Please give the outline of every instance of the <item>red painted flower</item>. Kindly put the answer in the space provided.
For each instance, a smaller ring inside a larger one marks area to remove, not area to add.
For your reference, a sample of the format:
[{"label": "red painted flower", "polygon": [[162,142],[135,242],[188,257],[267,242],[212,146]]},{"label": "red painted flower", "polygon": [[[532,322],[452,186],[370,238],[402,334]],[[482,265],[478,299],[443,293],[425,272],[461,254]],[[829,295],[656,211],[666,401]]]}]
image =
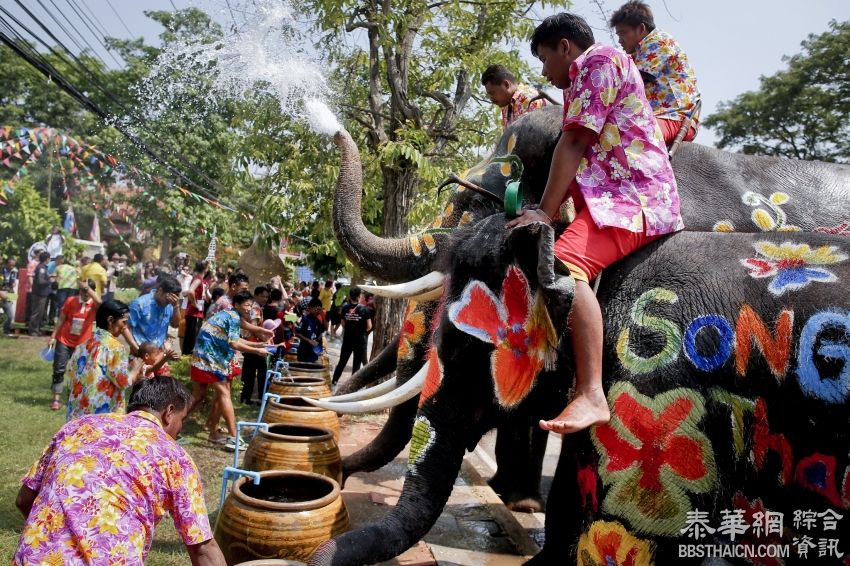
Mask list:
[{"label": "red painted flower", "polygon": [[555,353],[557,337],[541,296],[531,297],[528,281],[517,266],[512,265],[508,269],[502,288],[501,301],[481,281],[471,281],[464,290],[460,300],[449,307],[449,318],[458,329],[495,346],[491,361],[491,370],[497,398],[503,406],[511,407],[519,403],[530,391],[535,378]]},{"label": "red painted flower", "polygon": [[675,534],[685,523],[686,512],[693,509],[686,492],[704,493],[714,485],[716,471],[711,444],[698,426],[705,412],[703,399],[695,390],[681,388],[669,391],[652,398],[639,393],[628,382],[618,382],[612,387],[608,397],[612,407],[612,421],[592,429],[592,438],[600,454],[599,473],[605,484],[611,486],[603,502],[603,510],[627,519],[641,531],[659,534]]}]

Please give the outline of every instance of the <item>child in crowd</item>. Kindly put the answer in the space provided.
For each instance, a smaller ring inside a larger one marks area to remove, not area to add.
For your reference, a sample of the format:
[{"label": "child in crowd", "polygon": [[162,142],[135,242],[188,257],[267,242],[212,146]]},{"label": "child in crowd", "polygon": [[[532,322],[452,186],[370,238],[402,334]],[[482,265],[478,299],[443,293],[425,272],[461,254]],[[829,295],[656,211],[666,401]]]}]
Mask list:
[{"label": "child in crowd", "polygon": [[174,351],[170,349],[165,349],[156,345],[155,343],[148,341],[142,343],[139,347],[137,354],[142,360],[144,364],[141,375],[146,379],[158,375],[170,377],[170,375],[164,374],[161,370],[168,360],[175,360],[179,358]]},{"label": "child in crowd", "polygon": [[316,363],[319,359],[319,357],[323,350],[322,345],[322,335],[325,329],[320,317],[322,313],[322,303],[317,297],[309,300],[307,307],[295,332],[300,340],[297,356],[298,361]]}]

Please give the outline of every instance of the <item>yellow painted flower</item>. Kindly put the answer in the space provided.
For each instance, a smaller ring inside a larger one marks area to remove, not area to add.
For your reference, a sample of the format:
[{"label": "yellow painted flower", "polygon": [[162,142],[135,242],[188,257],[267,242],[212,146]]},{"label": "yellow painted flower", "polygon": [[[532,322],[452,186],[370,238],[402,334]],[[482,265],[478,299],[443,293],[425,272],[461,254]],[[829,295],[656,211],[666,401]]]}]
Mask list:
[{"label": "yellow painted flower", "polygon": [[38,566],[64,566],[65,562],[62,552],[57,550],[50,553],[44,556]]},{"label": "yellow painted flower", "polygon": [[633,93],[631,93],[623,99],[622,103],[625,108],[631,111],[632,114],[639,114],[643,109],[643,105],[640,99]]},{"label": "yellow painted flower", "polygon": [[431,226],[433,228],[441,228],[443,223],[443,215],[438,215],[432,223]]},{"label": "yellow painted flower", "polygon": [[142,552],[144,548],[145,541],[145,537],[143,531],[134,531],[129,534],[128,541],[136,550],[137,554]]},{"label": "yellow painted flower", "polygon": [[621,139],[619,131],[616,125],[608,122],[604,127],[599,138],[600,144],[605,151],[611,151],[612,148],[620,145]]},{"label": "yellow painted flower", "polygon": [[579,566],[649,566],[653,564],[652,557],[652,545],[647,541],[636,537],[630,533],[619,522],[596,521],[591,526],[588,532],[581,535],[578,545],[577,557]]},{"label": "yellow painted flower", "polygon": [[790,200],[790,196],[786,193],[782,192],[775,192],[770,195],[769,199],[773,204],[780,205],[787,203]]},{"label": "yellow painted flower", "polygon": [[568,108],[567,115],[568,118],[577,116],[581,112],[582,106],[582,101],[580,98],[576,98],[572,100]]},{"label": "yellow painted flower", "polygon": [[510,176],[512,172],[512,168],[510,163],[506,162],[500,164],[500,173],[504,176],[508,177]]},{"label": "yellow painted flower", "polygon": [[462,215],[459,222],[459,226],[464,226],[472,221],[473,217],[473,216],[469,211],[465,211]]},{"label": "yellow painted flower", "polygon": [[772,231],[776,226],[775,220],[765,209],[757,208],[751,213],[751,217],[756,226],[765,231]]},{"label": "yellow painted flower", "polygon": [[727,233],[735,231],[734,226],[730,221],[725,220],[723,221],[718,221],[713,227],[713,232],[725,232]]},{"label": "yellow painted flower", "polygon": [[199,541],[199,542],[203,540],[205,535],[196,524],[192,524],[188,530],[184,538],[193,541]]},{"label": "yellow painted flower", "polygon": [[768,258],[779,261],[798,261],[807,264],[822,265],[838,263],[846,260],[848,256],[840,252],[836,246],[827,245],[818,247],[813,250],[808,244],[795,244],[791,242],[784,242],[778,245],[771,242],[762,241],[754,245],[755,249],[762,255]]},{"label": "yellow painted flower", "polygon": [[508,154],[513,153],[513,150],[515,146],[517,140],[517,136],[516,134],[512,134],[509,138],[507,144],[507,152]]},{"label": "yellow painted flower", "polygon": [[446,218],[450,217],[453,214],[454,210],[454,204],[451,202],[449,202],[443,211],[442,214],[443,217]]},{"label": "yellow painted flower", "polygon": [[413,346],[420,341],[426,330],[425,319],[425,314],[410,308],[402,324],[401,336],[399,341],[398,358],[409,358],[413,352]]},{"label": "yellow painted flower", "polygon": [[418,257],[422,254],[422,249],[421,244],[417,236],[410,236],[410,242],[414,255]]},{"label": "yellow painted flower", "polygon": [[422,235],[422,239],[429,251],[434,251],[436,247],[436,242],[434,236],[427,233]]},{"label": "yellow painted flower", "polygon": [[114,544],[110,550],[110,556],[119,557],[126,557],[129,553],[129,547],[123,542],[119,542]]}]

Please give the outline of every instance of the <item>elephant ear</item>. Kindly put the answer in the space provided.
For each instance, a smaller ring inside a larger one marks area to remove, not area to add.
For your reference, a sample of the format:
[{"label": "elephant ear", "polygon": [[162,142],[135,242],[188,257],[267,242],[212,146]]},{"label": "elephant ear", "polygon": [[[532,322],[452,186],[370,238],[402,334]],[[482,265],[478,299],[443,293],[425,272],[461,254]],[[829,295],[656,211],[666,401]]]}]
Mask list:
[{"label": "elephant ear", "polygon": [[553,228],[541,223],[531,223],[513,229],[507,236],[506,245],[515,260],[530,275],[529,280],[537,279],[538,291],[542,297],[549,317],[556,328],[563,334],[566,330],[575,290],[575,282],[570,276],[557,273],[554,268],[554,249],[555,233]]}]

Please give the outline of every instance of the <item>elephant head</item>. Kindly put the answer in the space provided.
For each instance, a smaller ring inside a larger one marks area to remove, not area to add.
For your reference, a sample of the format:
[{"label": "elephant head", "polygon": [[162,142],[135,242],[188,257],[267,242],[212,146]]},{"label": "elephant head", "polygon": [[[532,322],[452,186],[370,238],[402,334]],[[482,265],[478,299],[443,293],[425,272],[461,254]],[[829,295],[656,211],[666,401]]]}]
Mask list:
[{"label": "elephant head", "polygon": [[[560,330],[565,328],[574,289],[572,278],[554,273],[552,259],[554,232],[549,226],[531,225],[508,233],[504,214],[494,213],[474,224],[458,229],[447,242],[448,251],[439,267],[445,275],[443,295],[432,318],[432,336],[422,368],[408,383],[417,382],[418,397],[408,469],[402,496],[388,516],[378,523],[335,539],[319,548],[312,559],[312,564],[362,564],[380,561],[397,555],[420,539],[436,521],[451,491],[465,450],[474,448],[483,434],[509,415],[528,413],[553,416],[564,407],[571,384],[569,359],[559,350]],[[327,401],[314,401],[325,406]]]}]

